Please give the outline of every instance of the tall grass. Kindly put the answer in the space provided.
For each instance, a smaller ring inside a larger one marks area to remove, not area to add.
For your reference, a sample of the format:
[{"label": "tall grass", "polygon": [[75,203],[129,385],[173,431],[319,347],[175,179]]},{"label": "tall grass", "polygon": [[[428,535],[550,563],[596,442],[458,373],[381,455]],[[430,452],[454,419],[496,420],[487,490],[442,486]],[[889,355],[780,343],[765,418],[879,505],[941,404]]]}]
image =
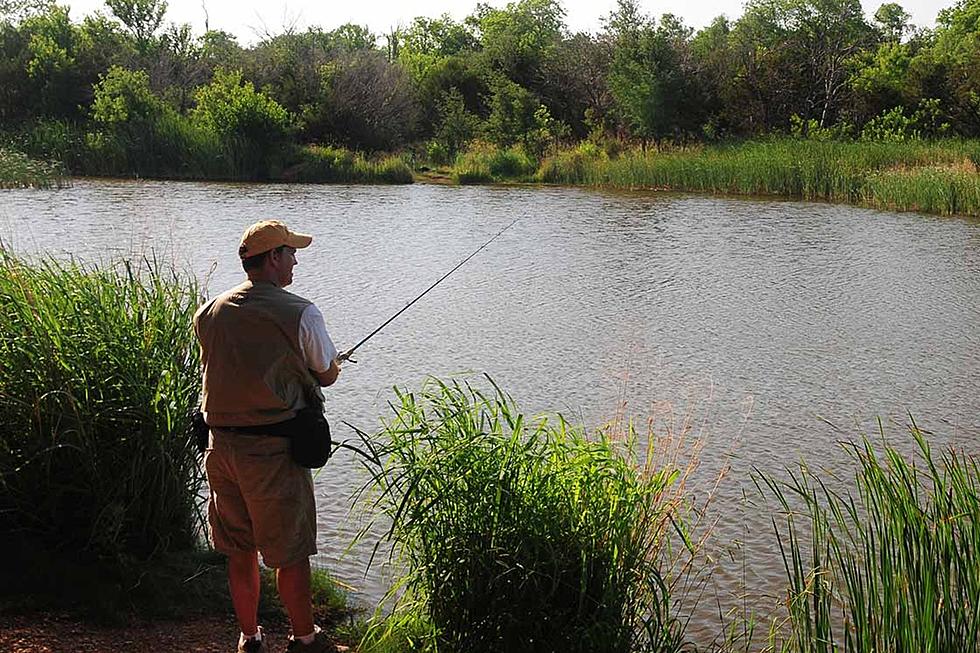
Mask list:
[{"label": "tall grass", "polygon": [[60,164],[31,159],[22,153],[11,149],[0,148],[0,189],[35,187],[40,188],[63,187],[71,185]]},{"label": "tall grass", "polygon": [[486,393],[467,384],[430,381],[418,394],[398,391],[395,414],[376,441],[377,464],[372,466],[374,506],[391,520],[390,534],[408,572],[393,592],[401,595],[393,617],[375,624],[364,641],[364,651],[397,650],[411,641],[411,650],[490,651],[677,651],[684,645],[685,622],[677,613],[675,583],[668,565],[670,542],[680,528],[684,511],[676,492],[679,470],[655,466],[648,450],[639,448],[634,437],[617,443],[601,432],[592,440],[559,418],[527,418],[496,386]]},{"label": "tall grass", "polygon": [[827,142],[786,139],[777,139],[658,152],[629,151],[613,159],[580,147],[543,161],[536,178],[543,182],[632,189],[643,188],[745,195],[779,195],[794,198],[849,203],[934,213],[980,215],[980,179],[975,162],[980,144],[968,141],[908,142]]},{"label": "tall grass", "polygon": [[345,149],[326,146],[309,145],[301,148],[296,155],[297,162],[282,175],[285,180],[312,183],[378,183],[407,184],[413,181],[412,171],[401,157],[390,156],[377,160],[370,160],[359,154]]},{"label": "tall grass", "polygon": [[499,181],[532,181],[538,164],[520,147],[500,148],[487,143],[477,142],[468,151],[458,156],[451,171],[452,178],[459,184],[475,184]]},{"label": "tall grass", "polygon": [[887,651],[957,652],[968,653],[980,650],[980,468],[976,459],[949,449],[934,455],[923,433],[912,424],[911,431],[917,447],[917,456],[907,458],[887,444],[878,450],[869,439],[846,447],[857,464],[856,491],[837,492],[814,471],[803,466],[785,482],[763,475],[761,487],[776,499],[785,519],[781,525],[774,519],[788,578],[788,633],[780,644],[783,651],[806,652],[853,651],[857,653]]},{"label": "tall grass", "polygon": [[201,529],[198,492],[202,478],[194,445],[187,431],[188,417],[199,396],[199,373],[196,346],[189,324],[200,297],[196,284],[150,260],[100,268],[47,259],[30,263],[0,248],[0,509],[4,522],[3,542],[15,555],[46,552],[76,559],[145,559],[158,554],[196,547]]}]

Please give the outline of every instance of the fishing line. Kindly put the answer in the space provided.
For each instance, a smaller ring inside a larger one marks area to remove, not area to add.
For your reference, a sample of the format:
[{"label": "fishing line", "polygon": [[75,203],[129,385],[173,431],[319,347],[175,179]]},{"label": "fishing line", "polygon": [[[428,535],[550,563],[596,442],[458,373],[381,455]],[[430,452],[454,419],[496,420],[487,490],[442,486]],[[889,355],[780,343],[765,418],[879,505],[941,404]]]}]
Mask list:
[{"label": "fishing line", "polygon": [[425,290],[368,335],[355,345],[340,355],[341,361],[346,360],[352,363],[357,363],[350,358],[354,351],[364,344],[425,295],[476,255],[509,229],[522,218],[519,217],[512,222],[478,248]]}]

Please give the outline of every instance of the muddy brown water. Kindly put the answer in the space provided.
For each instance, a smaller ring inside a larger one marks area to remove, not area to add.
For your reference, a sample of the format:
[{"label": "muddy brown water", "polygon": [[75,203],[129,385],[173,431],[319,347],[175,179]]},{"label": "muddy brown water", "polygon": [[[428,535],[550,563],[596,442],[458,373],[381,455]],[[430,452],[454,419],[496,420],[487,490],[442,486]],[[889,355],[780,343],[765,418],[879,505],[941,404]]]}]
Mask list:
[{"label": "muddy brown water", "polygon": [[[216,294],[242,278],[235,250],[243,227],[260,218],[279,218],[316,237],[312,247],[299,253],[293,290],[317,302],[339,347],[358,341],[473,250],[517,217],[515,226],[364,346],[326,395],[337,438],[351,436],[341,420],[371,431],[386,414],[393,384],[416,389],[427,375],[490,374],[528,413],[559,412],[590,429],[626,416],[668,431],[701,451],[688,488],[702,501],[711,493],[712,529],[709,548],[717,561],[711,584],[723,604],[765,612],[779,604],[785,580],[769,516],[750,479],[754,469],[777,474],[799,462],[845,477],[850,467],[837,442],[877,431],[879,418],[891,442],[911,450],[904,428],[910,414],[935,442],[980,453],[980,220],[891,213],[844,206],[780,201],[522,187],[242,185],[238,184],[80,180],[69,190],[0,192],[0,239],[16,251],[96,261],[150,253],[194,273]],[[361,520],[349,517],[351,494],[365,479],[355,459],[342,452],[317,476],[320,552],[317,562],[355,589],[354,597],[371,606],[384,594],[392,575],[390,565],[376,564],[365,573],[373,539],[347,550]],[[694,625],[704,634],[713,628],[708,616]]]}]

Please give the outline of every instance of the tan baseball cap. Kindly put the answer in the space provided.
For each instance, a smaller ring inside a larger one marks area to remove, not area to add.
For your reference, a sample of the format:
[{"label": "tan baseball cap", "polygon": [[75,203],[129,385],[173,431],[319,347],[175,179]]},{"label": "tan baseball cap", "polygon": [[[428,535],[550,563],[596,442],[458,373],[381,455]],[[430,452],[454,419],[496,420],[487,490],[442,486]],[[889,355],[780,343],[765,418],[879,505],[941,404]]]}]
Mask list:
[{"label": "tan baseball cap", "polygon": [[241,259],[245,259],[271,250],[284,245],[297,249],[308,247],[312,241],[312,236],[298,233],[291,232],[284,223],[274,220],[264,220],[256,223],[247,228],[241,239],[238,252]]}]

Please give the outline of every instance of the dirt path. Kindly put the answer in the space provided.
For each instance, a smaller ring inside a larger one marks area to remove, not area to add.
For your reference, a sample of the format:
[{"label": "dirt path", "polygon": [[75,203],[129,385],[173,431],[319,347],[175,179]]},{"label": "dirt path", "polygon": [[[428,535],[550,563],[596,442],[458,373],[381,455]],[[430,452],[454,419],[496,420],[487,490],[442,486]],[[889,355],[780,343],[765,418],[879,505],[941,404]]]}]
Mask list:
[{"label": "dirt path", "polygon": [[[172,621],[133,622],[122,626],[99,626],[86,623],[62,614],[41,613],[29,615],[12,615],[0,614],[0,652],[9,653],[235,653],[239,631],[232,617],[198,617]],[[270,653],[278,653],[285,650],[288,627],[273,625],[266,629]]]}]

